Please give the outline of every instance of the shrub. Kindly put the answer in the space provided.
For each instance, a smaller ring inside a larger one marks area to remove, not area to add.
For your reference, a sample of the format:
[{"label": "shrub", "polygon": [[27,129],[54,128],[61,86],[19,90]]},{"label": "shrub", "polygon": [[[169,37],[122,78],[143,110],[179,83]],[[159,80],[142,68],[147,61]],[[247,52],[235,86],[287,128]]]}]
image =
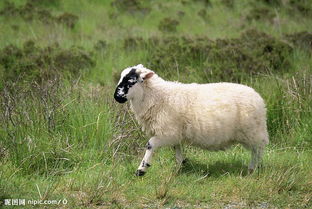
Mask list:
[{"label": "shrub", "polygon": [[159,25],[158,26],[159,30],[165,32],[176,32],[177,30],[177,26],[179,25],[179,21],[175,19],[168,17],[160,21]]},{"label": "shrub", "polygon": [[132,14],[137,13],[139,12],[143,14],[147,14],[149,13],[151,9],[143,6],[144,2],[144,0],[115,0],[112,2],[112,6],[116,7],[119,11],[131,13]]},{"label": "shrub", "polygon": [[[6,1],[2,10],[0,10],[0,15],[7,17],[20,17],[26,21],[29,21],[38,20],[44,23],[56,23],[63,24],[68,27],[72,29],[76,24],[79,18],[78,16],[66,12],[58,16],[53,16],[50,11],[43,8],[37,5],[42,5],[36,0],[28,0],[24,5],[20,7],[16,7],[13,3]],[[46,0],[42,2],[44,5],[54,1],[50,0]]]},{"label": "shrub", "polygon": [[220,79],[239,80],[242,75],[246,75],[271,72],[271,71],[284,72],[290,68],[289,56],[292,52],[292,48],[286,43],[276,39],[264,33],[254,30],[249,30],[242,34],[239,38],[231,39],[221,39],[213,41],[206,37],[197,37],[193,38],[183,37],[171,37],[161,40],[150,39],[148,45],[152,47],[149,52],[150,56],[150,64],[153,69],[167,69],[167,75],[176,74],[175,70],[177,65],[184,66],[179,68],[179,71],[191,73],[192,69],[201,68],[196,72],[200,78],[213,77]]},{"label": "shrub", "polygon": [[264,7],[262,8],[253,8],[246,17],[246,20],[251,21],[253,20],[258,21],[266,21],[273,22],[273,20],[275,17],[275,16],[274,12],[270,9]]},{"label": "shrub", "polygon": [[78,17],[78,16],[68,13],[63,13],[63,14],[57,17],[56,20],[58,22],[62,24],[63,24],[69,28],[73,29],[77,22],[79,18]]},{"label": "shrub", "polygon": [[305,31],[304,31],[296,33],[288,34],[285,36],[287,40],[288,40],[294,44],[297,47],[311,51],[312,51],[312,33]]},{"label": "shrub", "polygon": [[51,79],[59,76],[59,72],[66,76],[78,76],[81,71],[94,67],[95,63],[91,57],[91,54],[81,48],[75,47],[68,49],[61,49],[58,44],[51,45],[43,48],[36,46],[35,41],[28,41],[20,48],[11,44],[0,50],[0,65],[3,71],[3,80],[6,81],[10,80],[15,81],[22,79],[23,80],[35,80],[39,82]]}]

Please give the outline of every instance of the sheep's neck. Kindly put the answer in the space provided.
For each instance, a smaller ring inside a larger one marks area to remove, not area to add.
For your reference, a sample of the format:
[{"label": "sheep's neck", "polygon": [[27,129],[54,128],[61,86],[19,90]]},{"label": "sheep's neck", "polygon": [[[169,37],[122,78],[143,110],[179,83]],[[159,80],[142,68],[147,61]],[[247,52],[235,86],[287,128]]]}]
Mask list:
[{"label": "sheep's neck", "polygon": [[152,84],[144,86],[144,90],[142,96],[138,98],[134,98],[131,102],[131,107],[135,114],[138,118],[144,117],[144,115],[148,112],[154,107],[158,105],[164,101],[165,96],[165,92],[162,85],[158,83],[153,85]]}]

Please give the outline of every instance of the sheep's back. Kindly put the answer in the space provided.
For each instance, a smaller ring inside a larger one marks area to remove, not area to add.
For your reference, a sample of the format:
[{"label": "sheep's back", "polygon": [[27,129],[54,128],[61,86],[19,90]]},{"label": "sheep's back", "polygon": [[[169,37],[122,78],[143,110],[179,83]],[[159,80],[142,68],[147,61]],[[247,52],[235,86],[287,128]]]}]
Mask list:
[{"label": "sheep's back", "polygon": [[[253,129],[259,129],[259,126],[266,126],[265,121],[265,105],[260,95],[251,88],[244,85],[229,83],[214,83],[212,84],[186,84],[182,87],[184,96],[180,96],[186,101],[176,110],[180,112],[184,122],[183,135],[187,141],[211,149],[222,149],[233,143],[244,135],[246,131],[257,131]],[[186,108],[181,108],[183,106]]]}]

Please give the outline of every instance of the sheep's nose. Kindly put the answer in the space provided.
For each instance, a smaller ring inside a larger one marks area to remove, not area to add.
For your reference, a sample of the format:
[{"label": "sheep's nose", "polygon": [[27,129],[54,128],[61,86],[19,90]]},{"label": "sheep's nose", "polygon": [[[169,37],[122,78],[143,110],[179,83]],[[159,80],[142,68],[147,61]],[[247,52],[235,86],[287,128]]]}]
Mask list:
[{"label": "sheep's nose", "polygon": [[128,100],[127,99],[124,95],[120,95],[118,92],[118,88],[116,88],[116,90],[114,94],[114,99],[118,102],[120,103],[124,103]]}]

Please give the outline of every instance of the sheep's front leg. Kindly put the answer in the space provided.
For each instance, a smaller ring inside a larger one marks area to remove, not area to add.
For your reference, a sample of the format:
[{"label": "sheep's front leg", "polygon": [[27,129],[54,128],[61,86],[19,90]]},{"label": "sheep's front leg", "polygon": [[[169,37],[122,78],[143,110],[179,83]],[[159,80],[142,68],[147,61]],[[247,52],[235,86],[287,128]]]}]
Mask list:
[{"label": "sheep's front leg", "polygon": [[139,166],[137,171],[136,172],[136,176],[143,176],[146,172],[147,168],[150,167],[151,163],[150,164],[152,156],[155,150],[163,146],[165,146],[172,145],[173,141],[172,139],[168,139],[163,137],[153,137],[148,141],[145,154],[142,161],[141,160],[140,166]]}]

